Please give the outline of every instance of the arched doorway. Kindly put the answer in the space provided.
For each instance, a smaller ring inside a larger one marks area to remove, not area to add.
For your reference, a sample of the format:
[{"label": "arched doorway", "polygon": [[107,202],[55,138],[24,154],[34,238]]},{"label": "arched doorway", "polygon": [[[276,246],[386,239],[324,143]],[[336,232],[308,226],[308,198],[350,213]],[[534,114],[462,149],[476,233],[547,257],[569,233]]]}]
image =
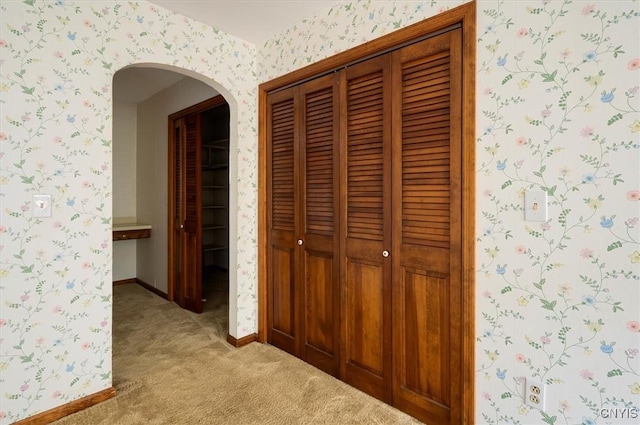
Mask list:
[{"label": "arched doorway", "polygon": [[[229,146],[235,146],[237,138],[237,106],[234,97],[223,87],[215,81],[189,70],[160,64],[146,63],[128,66],[116,72],[113,82],[113,96],[114,114],[113,118],[114,210],[114,221],[119,219],[118,215],[132,216],[138,221],[152,224],[152,235],[151,239],[125,242],[136,244],[135,248],[114,242],[114,281],[118,278],[119,259],[125,258],[129,263],[129,275],[133,269],[136,278],[154,292],[162,294],[171,299],[171,289],[168,277],[168,210],[168,142],[167,119],[169,115],[217,95],[223,96],[229,106]],[[236,217],[232,214],[229,221],[229,294],[236,293],[236,258],[235,254],[236,228]],[[237,156],[234,149],[229,149],[229,211],[236,211],[233,207],[237,202],[236,166]],[[235,297],[229,296],[228,318],[230,334],[235,330],[236,304]],[[135,124],[127,123],[123,126],[123,116],[128,116],[128,122],[134,112],[136,116]],[[134,184],[123,178],[132,175],[136,176]],[[125,157],[129,165],[122,166],[118,161]],[[120,143],[119,137],[128,130],[128,136]],[[132,155],[136,159],[132,165]],[[135,137],[130,136],[133,130]],[[124,189],[125,196],[121,196]]]}]

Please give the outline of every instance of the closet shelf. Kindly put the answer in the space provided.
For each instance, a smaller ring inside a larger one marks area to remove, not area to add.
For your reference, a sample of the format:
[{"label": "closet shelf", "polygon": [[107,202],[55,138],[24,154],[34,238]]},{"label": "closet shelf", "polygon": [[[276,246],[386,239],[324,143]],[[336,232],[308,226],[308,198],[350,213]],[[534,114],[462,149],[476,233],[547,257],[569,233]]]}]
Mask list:
[{"label": "closet shelf", "polygon": [[206,245],[203,245],[202,247],[202,251],[204,252],[219,251],[224,250],[227,248],[226,247],[219,245],[210,244]]},{"label": "closet shelf", "polygon": [[227,104],[212,109],[203,113],[201,131],[201,169],[202,175],[201,186],[201,212],[202,250],[203,254],[202,263],[203,267],[212,266],[228,269],[229,187],[229,111]]},{"label": "closet shelf", "polygon": [[203,225],[202,228],[204,230],[216,230],[227,229],[227,226],[225,225]]},{"label": "closet shelf", "polygon": [[202,144],[203,147],[208,147],[226,150],[229,142],[229,138],[220,138],[222,139],[218,139],[207,141],[203,141]]},{"label": "closet shelf", "polygon": [[204,164],[202,168],[204,170],[209,170],[224,169],[228,168],[228,164],[224,163],[220,163],[218,164]]}]

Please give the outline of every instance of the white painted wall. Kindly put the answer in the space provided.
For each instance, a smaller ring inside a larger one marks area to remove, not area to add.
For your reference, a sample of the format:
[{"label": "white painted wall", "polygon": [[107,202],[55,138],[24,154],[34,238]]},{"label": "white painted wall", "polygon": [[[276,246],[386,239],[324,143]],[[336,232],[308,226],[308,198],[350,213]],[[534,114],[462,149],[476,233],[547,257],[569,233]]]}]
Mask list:
[{"label": "white painted wall", "polygon": [[[136,170],[137,106],[114,99],[113,104],[113,167],[113,223],[135,221],[136,213]],[[120,241],[113,244],[113,281],[136,278],[136,241]]]}]

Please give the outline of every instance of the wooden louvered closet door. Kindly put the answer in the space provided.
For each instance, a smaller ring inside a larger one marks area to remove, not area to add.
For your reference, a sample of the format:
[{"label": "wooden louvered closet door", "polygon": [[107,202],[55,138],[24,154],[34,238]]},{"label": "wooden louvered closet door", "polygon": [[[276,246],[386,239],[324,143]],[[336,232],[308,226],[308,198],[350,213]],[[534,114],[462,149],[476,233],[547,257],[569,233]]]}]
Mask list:
[{"label": "wooden louvered closet door", "polygon": [[301,120],[300,139],[301,151],[300,166],[304,168],[300,173],[301,180],[302,227],[298,243],[304,260],[297,266],[304,268],[300,273],[303,278],[301,302],[302,324],[301,358],[328,373],[338,376],[339,366],[339,259],[338,253],[339,206],[339,179],[337,134],[339,116],[336,111],[337,95],[337,75],[329,75],[304,84],[300,88]]},{"label": "wooden louvered closet door", "polygon": [[267,99],[267,298],[267,342],[291,353],[363,391],[431,424],[457,424],[463,421],[463,301],[463,240],[462,31],[460,27],[348,66],[328,75],[268,94]]},{"label": "wooden louvered closet door", "polygon": [[181,254],[182,258],[182,277],[179,282],[182,287],[177,291],[180,297],[177,301],[181,307],[200,314],[203,308],[202,297],[202,275],[201,271],[202,243],[202,236],[201,193],[200,189],[201,185],[201,119],[200,114],[193,114],[184,118],[184,138],[182,142],[184,169],[180,171],[183,175],[182,179],[184,183],[182,197],[184,201],[184,216]]},{"label": "wooden louvered closet door", "polygon": [[183,266],[184,260],[184,225],[185,209],[184,196],[185,192],[184,183],[184,119],[178,119],[173,122],[173,142],[171,156],[172,154],[174,168],[170,174],[174,176],[172,183],[173,185],[172,191],[173,195],[172,211],[173,223],[173,250],[171,251],[173,267],[173,279],[176,283],[173,285],[173,298],[179,306],[183,297],[182,293],[184,268]]},{"label": "wooden louvered closet door", "polygon": [[341,135],[343,165],[343,209],[341,233],[343,237],[342,322],[342,378],[352,385],[384,401],[391,402],[391,263],[387,253],[391,250],[391,182],[390,55],[388,54],[347,68],[342,74],[342,105],[344,116]]},{"label": "wooden louvered closet door", "polygon": [[293,103],[297,89],[293,88],[270,95],[268,99],[268,115],[270,123],[267,129],[270,145],[267,155],[267,163],[269,179],[267,190],[267,197],[269,204],[268,231],[268,252],[269,264],[268,287],[268,326],[267,330],[269,343],[294,355],[299,356],[300,317],[297,305],[299,273],[295,265],[300,263],[299,258],[300,254],[296,244],[296,229],[300,227],[298,221],[299,199],[299,181],[296,177],[299,163],[296,132],[296,110]]},{"label": "wooden louvered closet door", "polygon": [[428,423],[460,423],[461,385],[459,371],[461,364],[461,216],[462,212],[461,197],[462,170],[461,165],[461,30],[455,30],[393,52],[394,133],[393,180],[393,294],[394,404],[401,409],[417,416]]},{"label": "wooden louvered closet door", "polygon": [[337,205],[339,201],[337,160],[339,147],[336,141],[338,117],[335,108],[337,97],[337,76],[330,75],[269,96],[270,135],[271,147],[267,160],[271,167],[268,197],[270,204],[270,257],[268,342],[299,357],[330,374],[337,375],[339,370],[338,356],[339,352],[339,290],[338,233],[339,221]]}]

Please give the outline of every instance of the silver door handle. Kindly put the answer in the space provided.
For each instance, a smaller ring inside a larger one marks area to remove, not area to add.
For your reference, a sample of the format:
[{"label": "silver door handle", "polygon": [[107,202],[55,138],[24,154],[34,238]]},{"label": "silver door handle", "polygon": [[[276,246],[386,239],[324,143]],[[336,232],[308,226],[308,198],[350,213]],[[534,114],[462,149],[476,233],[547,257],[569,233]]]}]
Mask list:
[{"label": "silver door handle", "polygon": [[184,224],[180,224],[179,228],[182,229],[184,229]]},{"label": "silver door handle", "polygon": [[299,239],[297,242],[298,245],[301,246],[302,246],[304,242],[303,241],[302,239]]},{"label": "silver door handle", "polygon": [[382,256],[386,258],[389,257],[389,251],[385,250],[382,252]]}]

